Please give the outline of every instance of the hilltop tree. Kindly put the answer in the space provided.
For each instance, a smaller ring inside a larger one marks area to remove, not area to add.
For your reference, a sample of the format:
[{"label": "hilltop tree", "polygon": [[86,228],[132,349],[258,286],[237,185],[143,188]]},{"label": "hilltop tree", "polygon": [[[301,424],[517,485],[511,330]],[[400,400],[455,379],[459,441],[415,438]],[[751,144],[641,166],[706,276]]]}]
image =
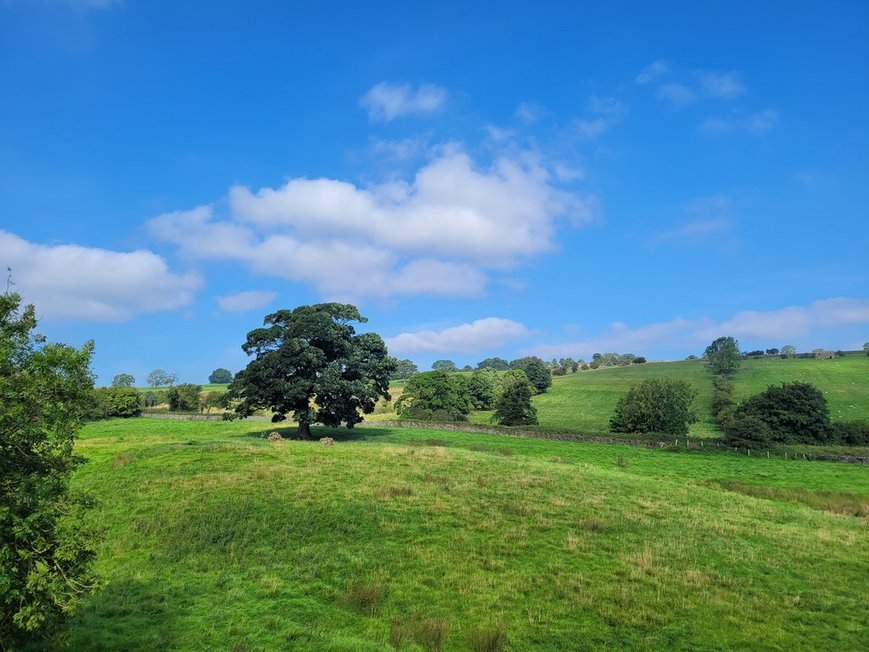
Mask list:
[{"label": "hilltop tree", "polygon": [[390,380],[406,379],[420,372],[417,365],[407,358],[402,360],[396,360],[396,364],[395,369],[390,376]]},{"label": "hilltop tree", "polygon": [[0,650],[23,649],[27,643],[49,635],[74,608],[79,598],[97,585],[93,570],[92,532],[81,517],[92,500],[70,489],[70,474],[85,460],[72,452],[77,432],[92,410],[93,377],[88,367],[94,346],[91,341],[79,350],[60,344],[48,344],[33,332],[37,324],[33,305],[20,310],[20,296],[8,293],[0,296]]},{"label": "hilltop tree", "polygon": [[504,371],[509,370],[510,366],[508,361],[498,357],[491,358],[487,358],[477,363],[477,369],[484,369],[489,368],[498,371]]},{"label": "hilltop tree", "polygon": [[165,371],[161,369],[155,369],[147,375],[146,380],[151,387],[172,386],[177,380],[177,375],[173,373]]},{"label": "hilltop tree", "polygon": [[495,420],[502,425],[537,425],[537,411],[530,401],[537,390],[520,368],[508,372],[504,375],[502,387],[495,406]]},{"label": "hilltop tree", "polygon": [[272,422],[284,421],[290,412],[298,423],[298,435],[303,438],[311,438],[310,424],[319,422],[335,428],[343,423],[349,428],[363,420],[360,413],[371,414],[379,398],[391,399],[388,392],[389,377],[395,368],[395,359],[389,356],[383,339],[375,333],[356,334],[351,322],[366,323],[355,306],[337,303],[325,303],[274,312],[266,316],[263,327],[249,332],[241,349],[254,358],[243,371],[238,372],[227,393],[227,401],[238,401],[234,410],[238,417],[248,416],[257,410],[267,409],[273,412]]},{"label": "hilltop tree", "polygon": [[458,370],[456,364],[451,360],[438,360],[432,363],[431,369],[434,371],[442,371],[453,372]]},{"label": "hilltop tree", "polygon": [[521,369],[535,388],[537,393],[543,393],[552,385],[552,374],[546,363],[541,359],[535,356],[528,356],[514,360],[510,363],[511,369]]},{"label": "hilltop tree", "polygon": [[707,361],[707,366],[713,374],[718,375],[732,376],[736,373],[741,363],[741,357],[738,346],[738,342],[732,337],[719,337],[710,344],[704,351],[704,357]]},{"label": "hilltop tree", "polygon": [[781,355],[793,355],[797,353],[797,348],[793,345],[788,344],[781,347]]},{"label": "hilltop tree", "polygon": [[131,374],[122,373],[114,376],[110,386],[115,387],[132,387],[135,383],[135,379]]},{"label": "hilltop tree", "polygon": [[210,374],[208,379],[210,384],[228,384],[232,382],[233,374],[228,369],[222,368],[217,368]]}]

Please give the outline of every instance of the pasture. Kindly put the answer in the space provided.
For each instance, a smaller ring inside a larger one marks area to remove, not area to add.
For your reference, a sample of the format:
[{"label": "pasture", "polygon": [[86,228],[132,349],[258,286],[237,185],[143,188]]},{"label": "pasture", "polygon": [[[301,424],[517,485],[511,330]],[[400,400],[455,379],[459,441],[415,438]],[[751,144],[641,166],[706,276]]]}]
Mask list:
[{"label": "pasture", "polygon": [[[103,592],[89,599],[72,620],[69,643],[73,650],[374,650],[789,649],[864,649],[869,641],[866,578],[869,574],[869,471],[858,465],[748,458],[718,453],[677,453],[615,445],[585,444],[466,433],[375,427],[316,432],[336,438],[335,446],[293,441],[269,442],[261,436],[273,429],[269,423],[184,422],[137,419],[98,422],[86,426],[76,448],[91,460],[75,476],[75,486],[94,492],[102,505],[89,516],[105,531],[97,567],[109,583]],[[579,381],[560,378],[560,388]]]}]

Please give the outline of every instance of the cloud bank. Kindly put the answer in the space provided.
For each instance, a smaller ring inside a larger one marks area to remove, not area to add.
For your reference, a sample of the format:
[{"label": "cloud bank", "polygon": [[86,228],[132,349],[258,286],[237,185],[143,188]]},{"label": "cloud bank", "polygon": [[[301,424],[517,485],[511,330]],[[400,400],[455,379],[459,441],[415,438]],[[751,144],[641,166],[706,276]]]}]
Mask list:
[{"label": "cloud bank", "polygon": [[507,319],[490,317],[438,331],[428,330],[402,333],[386,340],[389,349],[392,355],[431,352],[457,354],[468,354],[497,349],[509,341],[528,335],[528,329],[520,323]]},{"label": "cloud bank", "polygon": [[381,82],[368,90],[360,100],[360,105],[367,110],[370,120],[388,122],[397,118],[415,114],[420,115],[432,114],[442,109],[447,101],[447,91],[441,87],[431,84],[424,84],[415,89],[407,84],[398,85]]}]

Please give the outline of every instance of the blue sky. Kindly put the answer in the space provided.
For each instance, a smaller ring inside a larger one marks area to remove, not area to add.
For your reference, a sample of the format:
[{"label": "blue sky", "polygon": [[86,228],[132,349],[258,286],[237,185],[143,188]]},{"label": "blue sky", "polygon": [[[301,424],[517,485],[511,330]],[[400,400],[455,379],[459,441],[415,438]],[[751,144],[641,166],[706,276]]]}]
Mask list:
[{"label": "blue sky", "polygon": [[202,382],[216,366],[238,371],[246,362],[239,345],[270,311],[326,300],[354,302],[397,357],[413,359],[423,369],[440,357],[471,364],[490,356],[590,357],[595,352],[632,352],[656,359],[684,358],[720,335],[735,335],[743,347],[858,348],[869,339],[869,5],[863,2],[643,2],[407,3],[164,2],[128,0],[0,0],[0,265],[13,268],[14,288],[35,305],[48,338],[73,344],[95,339],[94,369],[103,384],[122,371],[143,379],[152,368],[168,369],[187,381]]}]

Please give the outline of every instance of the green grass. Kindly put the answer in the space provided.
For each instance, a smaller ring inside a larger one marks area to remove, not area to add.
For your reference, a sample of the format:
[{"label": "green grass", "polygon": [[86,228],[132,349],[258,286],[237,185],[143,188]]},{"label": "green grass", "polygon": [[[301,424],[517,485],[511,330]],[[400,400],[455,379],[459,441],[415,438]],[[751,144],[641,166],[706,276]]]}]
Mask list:
[{"label": "green grass", "polygon": [[140,419],[99,422],[85,428],[77,449],[91,459],[76,475],[75,485],[93,491],[103,504],[91,517],[105,530],[97,566],[109,582],[104,592],[88,600],[71,622],[70,650],[393,650],[764,649],[775,650],[866,649],[868,550],[867,519],[852,515],[869,498],[869,470],[857,465],[748,458],[729,454],[689,453],[452,432],[381,428],[317,432],[336,438],[335,446],[289,441],[269,443],[261,435],[273,430],[266,423],[174,422]]},{"label": "green grass", "polygon": [[[605,433],[618,400],[631,387],[652,376],[664,376],[689,382],[698,392],[695,407],[699,420],[690,427],[690,437],[709,437],[718,435],[709,407],[712,393],[712,380],[702,361],[662,362],[586,371],[554,378],[552,387],[544,394],[534,398],[534,405],[538,408],[539,430],[591,433]],[[834,420],[869,419],[869,356],[850,356],[831,360],[773,359],[744,360],[734,380],[736,399],[740,400],[781,382],[798,380],[814,384],[823,391],[829,403],[831,416]],[[491,412],[482,412],[472,415],[471,422],[488,424]]]}]

